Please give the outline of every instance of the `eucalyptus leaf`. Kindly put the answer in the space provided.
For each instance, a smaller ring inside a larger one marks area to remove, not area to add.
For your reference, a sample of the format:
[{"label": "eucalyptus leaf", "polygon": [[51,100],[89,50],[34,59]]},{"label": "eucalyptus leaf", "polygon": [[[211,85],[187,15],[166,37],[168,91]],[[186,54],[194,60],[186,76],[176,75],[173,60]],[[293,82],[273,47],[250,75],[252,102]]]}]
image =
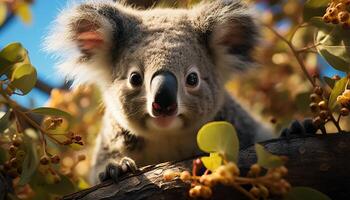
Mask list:
[{"label": "eucalyptus leaf", "polygon": [[20,43],[16,42],[17,43],[12,43],[3,48],[0,52],[0,58],[4,59],[10,63],[15,63],[23,61],[27,53],[26,49],[24,49],[24,48]]},{"label": "eucalyptus leaf", "polygon": [[205,156],[207,157],[201,157],[201,160],[204,165],[208,170],[213,171],[220,166],[221,166],[222,162],[222,157],[217,153],[210,153],[210,156],[209,157]]},{"label": "eucalyptus leaf", "polygon": [[312,18],[318,16],[322,16],[325,12],[327,5],[329,2],[329,0],[309,0],[305,3],[303,13],[303,17],[304,21],[308,21]]},{"label": "eucalyptus leaf", "polygon": [[350,35],[350,31],[342,28],[343,27],[332,24],[328,24],[322,21],[322,18],[313,18],[310,23],[314,26],[318,28],[318,31],[316,35],[315,42],[317,45],[316,47],[321,56],[334,68],[341,71],[348,72],[350,71],[350,42],[348,39],[349,33]]},{"label": "eucalyptus leaf", "polygon": [[2,114],[0,121],[0,134],[2,134],[11,124],[10,118],[11,112],[11,110],[7,111],[7,112]]},{"label": "eucalyptus leaf", "polygon": [[29,137],[25,135],[24,140],[26,151],[25,157],[22,166],[22,173],[20,177],[19,184],[20,185],[22,186],[28,183],[38,167],[39,161],[38,155],[36,149],[36,143]]},{"label": "eucalyptus leaf", "polygon": [[30,112],[37,114],[43,115],[56,116],[63,117],[70,121],[73,119],[73,116],[67,112],[64,111],[56,108],[46,107],[40,107],[32,110]]},{"label": "eucalyptus leaf", "polygon": [[331,92],[328,104],[329,109],[333,111],[337,104],[337,97],[342,94],[345,90],[346,85],[348,81],[348,78],[346,77],[343,78],[337,81],[336,82]]},{"label": "eucalyptus leaf", "polygon": [[25,2],[19,2],[16,4],[18,4],[15,11],[16,15],[18,15],[23,22],[27,24],[31,23],[32,19],[32,14],[30,8],[29,3]]},{"label": "eucalyptus leaf", "polygon": [[7,10],[7,6],[4,2],[0,2],[0,26],[4,23],[7,17],[7,12],[8,14]]},{"label": "eucalyptus leaf", "polygon": [[332,200],[328,196],[314,189],[307,187],[293,187],[287,194],[283,199],[284,200]]},{"label": "eucalyptus leaf", "polygon": [[285,161],[279,156],[274,155],[267,151],[263,146],[259,144],[255,144],[255,148],[258,160],[257,164],[258,163],[261,166],[267,169],[279,167],[284,165],[285,163]]},{"label": "eucalyptus leaf", "polygon": [[28,93],[32,90],[36,83],[37,79],[37,73],[35,69],[32,65],[28,64],[23,64],[17,67],[16,67],[12,74],[11,81],[12,86],[13,86],[22,92],[22,95],[24,95]]},{"label": "eucalyptus leaf", "polygon": [[227,122],[222,121],[220,122],[211,122],[204,125],[199,131],[197,135],[197,143],[200,149],[205,152],[212,153],[219,153],[223,155],[230,161],[237,162],[238,157],[239,143],[237,135],[235,128],[231,124]]}]

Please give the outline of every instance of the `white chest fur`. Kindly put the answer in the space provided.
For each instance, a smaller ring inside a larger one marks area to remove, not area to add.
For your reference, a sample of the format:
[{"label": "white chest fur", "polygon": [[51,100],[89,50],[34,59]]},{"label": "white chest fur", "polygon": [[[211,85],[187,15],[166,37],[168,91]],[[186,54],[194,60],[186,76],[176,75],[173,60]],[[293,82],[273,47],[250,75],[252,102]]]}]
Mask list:
[{"label": "white chest fur", "polygon": [[135,160],[136,164],[140,166],[144,166],[146,165],[159,163],[167,161],[181,160],[193,156],[198,155],[200,151],[197,146],[196,139],[196,133],[185,134],[180,132],[178,135],[156,135],[152,137],[145,138],[144,145],[142,149],[136,151],[124,152],[127,156]]}]

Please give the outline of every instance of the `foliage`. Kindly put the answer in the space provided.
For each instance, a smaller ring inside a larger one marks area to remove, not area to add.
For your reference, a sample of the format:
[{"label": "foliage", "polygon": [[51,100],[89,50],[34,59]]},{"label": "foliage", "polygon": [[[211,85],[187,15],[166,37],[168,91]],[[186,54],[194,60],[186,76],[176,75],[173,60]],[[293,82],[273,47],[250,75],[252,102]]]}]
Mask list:
[{"label": "foliage", "polygon": [[[62,155],[66,160],[67,156],[63,153],[70,151],[67,149],[80,149],[84,145],[82,135],[75,134],[73,131],[81,132],[85,134],[86,131],[79,131],[86,128],[77,129],[76,122],[79,119],[76,112],[74,118],[70,113],[54,107],[64,107],[59,103],[52,100],[50,107],[40,107],[29,110],[22,107],[10,98],[14,95],[25,95],[31,91],[36,84],[37,76],[36,70],[31,64],[27,52],[20,43],[12,43],[5,47],[0,52],[1,75],[0,86],[0,96],[2,115],[0,121],[0,159],[2,167],[0,169],[1,173],[13,179],[13,186],[18,196],[23,199],[38,199],[42,198],[46,199],[55,197],[76,191],[78,185],[84,185],[84,179],[72,175],[72,171],[80,162],[85,160],[85,155],[80,155],[69,154],[70,158],[78,157],[68,169],[60,162]],[[91,96],[93,92],[91,87],[89,97],[86,93],[79,91],[72,95],[78,100],[80,104],[85,110],[79,107],[81,114],[86,118],[89,114],[93,110],[94,120],[99,120],[96,108],[97,100],[93,101]],[[55,90],[52,92],[57,94],[55,98],[62,98],[57,95],[60,91]],[[75,105],[71,97],[68,105]],[[41,124],[40,119],[44,119]],[[97,129],[92,131],[96,133]]]},{"label": "foliage", "polygon": [[13,13],[18,16],[21,20],[23,22],[27,24],[30,24],[32,20],[32,14],[30,8],[30,4],[34,3],[33,2],[33,0],[4,0],[0,1],[0,27],[2,26],[9,17]]}]

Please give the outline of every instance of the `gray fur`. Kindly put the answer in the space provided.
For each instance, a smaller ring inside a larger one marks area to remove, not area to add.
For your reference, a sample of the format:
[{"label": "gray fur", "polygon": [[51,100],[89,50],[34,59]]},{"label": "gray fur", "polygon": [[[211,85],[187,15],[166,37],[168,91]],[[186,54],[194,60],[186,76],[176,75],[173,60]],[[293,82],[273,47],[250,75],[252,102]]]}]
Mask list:
[{"label": "gray fur", "polygon": [[[57,69],[70,79],[74,79],[76,83],[96,82],[102,88],[106,110],[103,128],[96,142],[92,174],[92,181],[96,183],[96,175],[103,170],[107,163],[118,161],[125,156],[132,158],[140,166],[171,160],[177,160],[196,155],[199,151],[196,144],[196,133],[203,124],[216,120],[225,120],[234,124],[239,135],[241,148],[260,140],[271,138],[270,130],[259,123],[249,114],[232,98],[225,92],[224,85],[230,72],[238,72],[246,69],[253,65],[251,53],[258,40],[258,29],[250,10],[242,3],[236,0],[219,0],[212,2],[205,2],[190,9],[163,9],[139,10],[107,1],[92,1],[79,5],[75,5],[63,11],[59,16],[51,34],[47,40],[47,50],[57,53],[62,60]],[[174,73],[179,83],[178,96],[180,114],[178,118],[176,127],[165,130],[154,129],[149,124],[150,119],[149,112],[150,102],[149,97],[151,76],[159,70],[166,70]],[[87,30],[95,32],[102,36],[104,40],[102,46],[86,50],[81,47],[77,41],[79,34]],[[185,77],[192,69],[200,73],[200,86],[195,90],[189,90],[185,85]],[[141,73],[144,79],[142,87],[133,88],[128,85],[128,76],[131,70],[135,70]]]}]

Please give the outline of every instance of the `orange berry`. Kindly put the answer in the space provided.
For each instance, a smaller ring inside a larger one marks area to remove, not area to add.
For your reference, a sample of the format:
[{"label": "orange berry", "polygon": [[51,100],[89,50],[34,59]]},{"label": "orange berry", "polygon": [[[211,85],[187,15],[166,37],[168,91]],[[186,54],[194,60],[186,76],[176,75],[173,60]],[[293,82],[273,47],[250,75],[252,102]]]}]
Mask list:
[{"label": "orange berry", "polygon": [[48,165],[50,161],[49,157],[45,155],[41,157],[40,160],[40,164],[43,165]]},{"label": "orange berry", "polygon": [[187,171],[183,171],[182,173],[181,171],[180,178],[182,181],[186,181],[191,179],[191,175],[190,172]]},{"label": "orange berry", "polygon": [[341,22],[346,22],[349,18],[350,16],[348,12],[342,11],[344,12],[340,12],[338,15],[338,20]]},{"label": "orange berry", "polygon": [[163,175],[163,179],[166,181],[170,181],[174,179],[176,177],[176,173],[173,171],[168,170],[166,171],[165,171]]}]

